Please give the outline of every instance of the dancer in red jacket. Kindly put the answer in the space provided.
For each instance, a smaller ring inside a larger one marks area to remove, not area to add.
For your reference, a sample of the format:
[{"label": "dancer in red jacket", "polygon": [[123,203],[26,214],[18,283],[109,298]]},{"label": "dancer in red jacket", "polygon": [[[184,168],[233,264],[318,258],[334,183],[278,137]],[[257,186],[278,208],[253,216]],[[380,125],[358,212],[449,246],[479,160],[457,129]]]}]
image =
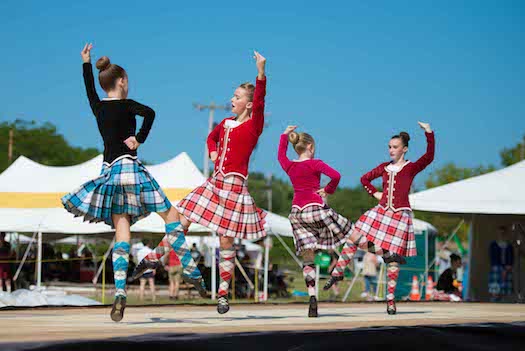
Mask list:
[{"label": "dancer in red jacket", "polygon": [[[405,160],[405,155],[408,150],[409,136],[405,131],[392,137],[389,143],[389,153],[392,161],[383,163],[361,177],[361,182],[367,192],[380,201],[378,206],[371,209],[361,216],[354,226],[348,242],[343,249],[356,245],[360,248],[383,256],[387,266],[388,283],[387,290],[387,314],[396,314],[395,297],[395,289],[399,272],[399,264],[405,263],[403,256],[413,256],[417,254],[412,218],[412,212],[408,197],[411,185],[416,175],[424,169],[433,161],[435,147],[434,134],[427,123],[418,122],[420,126],[425,132],[427,143],[427,151],[421,158],[414,162]],[[334,283],[343,279],[343,270],[353,257],[353,252],[351,255],[343,254],[339,257],[338,264],[323,289],[328,290]],[[383,192],[379,192],[370,182],[380,176],[383,181]]]},{"label": "dancer in red jacket", "polygon": [[[258,239],[265,236],[264,223],[265,213],[256,207],[253,199],[248,191],[247,182],[249,161],[252,153],[264,128],[264,112],[266,88],[265,63],[267,59],[255,51],[256,66],[258,71],[255,87],[252,83],[241,84],[235,91],[231,100],[234,116],[224,119],[209,135],[207,141],[210,157],[215,164],[214,173],[202,186],[198,187],[175,206],[181,215],[181,223],[187,229],[191,222],[200,224],[220,234],[220,282],[218,292],[218,313],[223,314],[229,311],[228,293],[233,271],[236,254],[233,244],[235,238],[248,239]],[[164,238],[160,245],[139,264],[133,274],[134,278],[141,275],[147,269],[158,265],[157,261],[171,249]],[[183,256],[180,262],[185,262]]]}]

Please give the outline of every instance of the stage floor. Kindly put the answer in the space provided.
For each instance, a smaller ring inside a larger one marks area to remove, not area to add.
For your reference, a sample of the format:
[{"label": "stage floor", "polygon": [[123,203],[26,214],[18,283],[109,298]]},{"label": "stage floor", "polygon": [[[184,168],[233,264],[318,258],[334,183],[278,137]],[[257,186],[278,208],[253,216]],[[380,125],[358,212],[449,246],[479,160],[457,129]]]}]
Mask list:
[{"label": "stage floor", "polygon": [[232,305],[230,312],[225,315],[218,315],[214,306],[188,306],[178,305],[138,307],[128,307],[123,321],[119,323],[112,322],[109,317],[110,307],[84,308],[54,308],[19,310],[0,310],[0,342],[27,342],[75,339],[100,339],[152,333],[230,333],[272,331],[322,330],[349,329],[365,327],[388,326],[442,325],[464,323],[504,323],[525,321],[525,305],[510,304],[448,303],[398,303],[398,315],[388,316],[385,311],[385,304],[374,303],[344,304],[321,303],[319,307],[320,318],[307,318],[307,304]]}]

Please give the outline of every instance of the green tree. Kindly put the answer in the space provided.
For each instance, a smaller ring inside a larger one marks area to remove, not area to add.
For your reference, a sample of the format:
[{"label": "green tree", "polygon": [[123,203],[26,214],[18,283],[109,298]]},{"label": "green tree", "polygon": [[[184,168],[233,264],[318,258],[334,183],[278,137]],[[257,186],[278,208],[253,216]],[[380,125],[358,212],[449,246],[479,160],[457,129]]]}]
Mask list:
[{"label": "green tree", "polygon": [[[274,177],[271,182],[272,192],[272,212],[287,217],[290,211],[293,197],[293,189],[290,183]],[[268,189],[267,180],[263,173],[250,173],[248,184],[249,191],[258,207],[268,209]]]},{"label": "green tree", "polygon": [[525,137],[524,135],[522,142],[513,147],[509,148],[505,148],[500,152],[500,156],[502,161],[502,165],[506,167],[516,163],[524,159],[525,159]]},{"label": "green tree", "polygon": [[75,147],[69,144],[62,135],[57,132],[57,128],[51,123],[47,122],[40,125],[33,121],[16,120],[13,122],[4,122],[0,123],[0,173],[8,167],[8,154],[9,130],[13,128],[14,134],[13,161],[21,155],[27,157],[36,162],[52,166],[68,166],[84,162],[98,155],[101,152],[95,148],[87,148]]},{"label": "green tree", "polygon": [[496,169],[492,166],[479,166],[475,168],[466,168],[458,167],[453,163],[451,162],[447,164],[431,173],[425,184],[427,188],[431,188],[446,184],[471,177],[480,175],[494,171]]}]

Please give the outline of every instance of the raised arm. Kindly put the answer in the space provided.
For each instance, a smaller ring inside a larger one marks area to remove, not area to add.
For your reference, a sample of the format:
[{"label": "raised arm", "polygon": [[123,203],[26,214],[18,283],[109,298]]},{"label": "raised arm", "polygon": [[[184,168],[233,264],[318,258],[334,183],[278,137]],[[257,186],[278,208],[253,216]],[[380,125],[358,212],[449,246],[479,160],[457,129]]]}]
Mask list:
[{"label": "raised arm", "polygon": [[95,115],[96,114],[95,107],[100,101],[99,97],[96,91],[93,74],[91,61],[91,57],[90,52],[92,48],[92,44],[86,44],[81,52],[81,56],[83,61],[83,74],[85,86],[91,109]]},{"label": "raised arm", "polygon": [[433,131],[430,129],[430,125],[426,123],[418,122],[421,128],[425,131],[425,135],[427,140],[427,149],[425,154],[414,163],[414,175],[420,172],[424,169],[433,161],[435,152],[435,140]]},{"label": "raised arm", "polygon": [[136,141],[143,145],[147,138],[155,118],[155,111],[149,107],[132,100],[129,100],[130,105],[129,106],[131,113],[145,118],[139,131],[136,135]]},{"label": "raised arm", "polygon": [[264,109],[265,105],[266,85],[265,66],[266,62],[266,58],[259,53],[255,51],[254,53],[254,57],[256,60],[256,64],[258,72],[254,94],[253,101],[251,122],[252,126],[254,132],[258,135],[262,134],[264,127]]},{"label": "raised arm", "polygon": [[278,151],[278,160],[281,166],[286,173],[293,162],[288,159],[288,158],[286,154],[287,153],[288,143],[288,134],[297,128],[297,126],[288,126],[283,133],[280,138],[279,146]]}]

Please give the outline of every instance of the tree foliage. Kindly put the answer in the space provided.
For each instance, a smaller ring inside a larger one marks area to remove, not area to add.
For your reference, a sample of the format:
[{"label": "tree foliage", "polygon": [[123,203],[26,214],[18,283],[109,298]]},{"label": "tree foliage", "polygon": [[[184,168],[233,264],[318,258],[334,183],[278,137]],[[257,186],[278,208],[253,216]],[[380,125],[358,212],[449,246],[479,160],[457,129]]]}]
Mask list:
[{"label": "tree foliage", "polygon": [[73,146],[66,141],[63,135],[58,133],[56,126],[48,122],[40,125],[33,121],[17,120],[11,123],[7,122],[0,123],[0,172],[4,170],[8,167],[8,154],[9,130],[13,130],[13,162],[21,155],[29,158],[34,161],[43,164],[53,166],[65,166],[72,165],[84,162],[98,155],[101,152],[95,148],[83,148]]}]

